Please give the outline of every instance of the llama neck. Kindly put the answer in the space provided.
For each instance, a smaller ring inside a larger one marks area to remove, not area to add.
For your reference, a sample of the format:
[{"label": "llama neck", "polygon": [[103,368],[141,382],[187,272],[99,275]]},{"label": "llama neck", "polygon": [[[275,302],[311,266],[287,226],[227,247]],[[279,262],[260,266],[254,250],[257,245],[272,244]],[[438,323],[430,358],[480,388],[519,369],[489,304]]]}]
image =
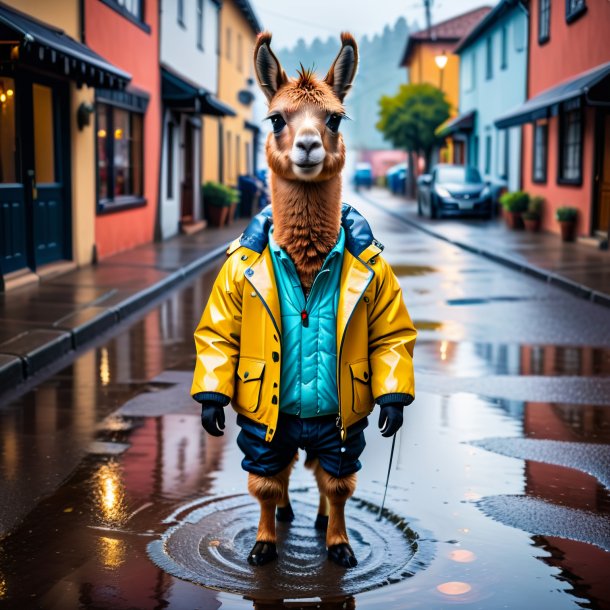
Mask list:
[{"label": "llama neck", "polygon": [[341,179],[340,174],[324,182],[305,182],[289,181],[272,174],[270,180],[275,241],[288,253],[294,263],[304,288],[308,291],[312,284],[326,257],[337,241],[341,223]]}]

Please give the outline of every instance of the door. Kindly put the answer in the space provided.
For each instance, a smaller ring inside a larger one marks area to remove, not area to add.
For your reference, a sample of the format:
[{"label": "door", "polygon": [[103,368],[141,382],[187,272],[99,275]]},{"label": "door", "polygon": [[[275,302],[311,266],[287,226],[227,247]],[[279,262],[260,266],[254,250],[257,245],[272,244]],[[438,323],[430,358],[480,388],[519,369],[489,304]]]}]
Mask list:
[{"label": "door", "polygon": [[184,128],[183,170],[183,178],[181,192],[181,222],[187,224],[194,221],[194,194],[193,192],[195,155],[193,134],[194,128],[190,121],[186,120],[183,122]]},{"label": "door", "polygon": [[[0,102],[4,99],[0,121],[1,140],[0,167],[0,204],[3,212],[0,217],[2,241],[0,253],[3,274],[27,267],[34,270],[41,265],[70,257],[69,238],[69,133],[67,118],[69,104],[67,84],[47,80],[39,76],[31,76],[23,69],[14,80],[0,77],[0,86],[7,91],[0,95]],[[9,86],[13,92],[9,98]]]},{"label": "door", "polygon": [[602,117],[600,141],[599,152],[601,156],[597,178],[597,200],[594,231],[606,234],[610,231],[610,112],[605,112]]}]

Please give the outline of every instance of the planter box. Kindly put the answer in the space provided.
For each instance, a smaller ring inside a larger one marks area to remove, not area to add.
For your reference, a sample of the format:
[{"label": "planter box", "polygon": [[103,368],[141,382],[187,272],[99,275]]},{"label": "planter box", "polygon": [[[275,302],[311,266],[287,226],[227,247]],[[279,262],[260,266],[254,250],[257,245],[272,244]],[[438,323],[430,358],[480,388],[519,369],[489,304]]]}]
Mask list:
[{"label": "planter box", "polygon": [[523,218],[523,221],[525,225],[525,229],[529,232],[539,232],[541,223],[540,218],[532,219]]},{"label": "planter box", "polygon": [[209,222],[211,226],[220,227],[226,224],[229,211],[229,207],[225,206],[221,206],[207,205],[207,214]]},{"label": "planter box", "polygon": [[576,234],[576,221],[558,221],[560,225],[561,231],[562,241],[567,242],[571,242],[575,240]]},{"label": "planter box", "polygon": [[507,210],[503,210],[503,216],[507,227],[513,230],[519,230],[524,228],[523,220],[520,212],[509,211]]}]

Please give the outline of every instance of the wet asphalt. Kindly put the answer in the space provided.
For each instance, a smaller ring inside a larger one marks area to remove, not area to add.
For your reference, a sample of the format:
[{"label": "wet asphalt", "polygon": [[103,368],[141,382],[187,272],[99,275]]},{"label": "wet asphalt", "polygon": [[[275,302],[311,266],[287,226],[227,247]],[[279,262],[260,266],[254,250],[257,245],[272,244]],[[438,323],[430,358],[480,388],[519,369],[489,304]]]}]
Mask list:
[{"label": "wet asphalt", "polygon": [[280,562],[262,569],[249,567],[244,558],[255,535],[258,507],[247,495],[233,415],[222,438],[203,436],[197,405],[188,397],[194,358],[192,334],[219,266],[212,267],[121,328],[108,340],[83,352],[67,367],[0,409],[0,607],[60,609],[249,608],[446,608],[519,609],[610,608],[610,317],[607,309],[421,233],[351,192],[346,198],[367,216],[400,280],[407,306],[420,332],[415,351],[417,399],[405,412],[405,423],[397,438],[384,515],[377,521],[392,443],[380,436],[375,415],[370,417],[357,492],[346,511],[350,536],[360,564],[347,574],[326,561],[323,542],[312,526],[317,504],[312,476],[300,462],[290,482],[296,521],[280,528]]}]

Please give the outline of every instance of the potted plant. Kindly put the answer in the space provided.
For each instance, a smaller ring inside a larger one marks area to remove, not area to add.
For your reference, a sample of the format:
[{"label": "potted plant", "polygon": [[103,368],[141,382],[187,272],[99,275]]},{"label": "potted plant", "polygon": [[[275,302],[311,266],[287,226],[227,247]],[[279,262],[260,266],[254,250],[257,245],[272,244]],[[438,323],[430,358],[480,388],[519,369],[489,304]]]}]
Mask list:
[{"label": "potted plant", "polygon": [[523,228],[522,214],[527,210],[529,200],[529,196],[526,192],[520,191],[504,193],[500,198],[500,203],[503,208],[503,215],[506,223],[509,228],[514,230]]},{"label": "potted plant", "polygon": [[556,210],[556,218],[560,225],[561,229],[561,234],[563,242],[574,241],[576,234],[576,224],[578,213],[578,209],[570,206],[566,206],[560,207]]},{"label": "potted plant", "polygon": [[231,203],[230,197],[225,186],[217,182],[209,181],[204,184],[202,188],[202,194],[206,212],[206,216],[211,226],[221,227],[226,224]]},{"label": "potted plant", "polygon": [[227,225],[230,225],[233,220],[234,220],[237,208],[239,202],[240,196],[239,190],[229,187],[224,186],[226,190],[229,203],[229,212],[227,218]]},{"label": "potted plant", "polygon": [[540,229],[541,209],[544,198],[539,196],[533,196],[535,197],[530,197],[527,210],[522,214],[522,218],[525,225],[526,230],[532,232],[538,232]]}]

